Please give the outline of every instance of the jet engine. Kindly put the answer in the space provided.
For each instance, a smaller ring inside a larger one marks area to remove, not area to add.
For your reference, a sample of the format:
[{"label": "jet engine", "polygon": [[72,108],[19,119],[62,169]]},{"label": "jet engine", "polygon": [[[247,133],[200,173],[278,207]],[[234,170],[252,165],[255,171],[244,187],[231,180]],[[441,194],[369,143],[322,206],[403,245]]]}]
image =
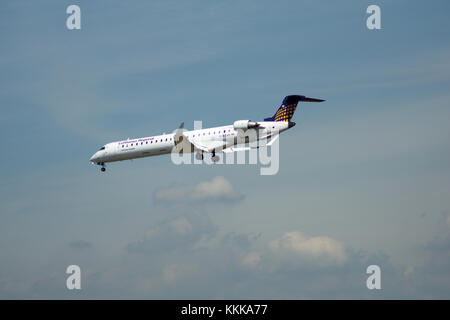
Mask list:
[{"label": "jet engine", "polygon": [[251,120],[238,120],[233,123],[234,130],[245,130],[253,128],[257,128],[261,126],[259,123],[250,121]]}]

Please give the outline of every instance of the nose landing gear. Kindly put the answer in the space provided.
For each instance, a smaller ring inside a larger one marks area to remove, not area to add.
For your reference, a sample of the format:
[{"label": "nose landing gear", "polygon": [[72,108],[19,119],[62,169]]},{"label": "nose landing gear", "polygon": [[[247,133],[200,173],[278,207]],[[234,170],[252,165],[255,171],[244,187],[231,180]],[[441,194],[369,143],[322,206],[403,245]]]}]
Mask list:
[{"label": "nose landing gear", "polygon": [[102,167],[101,166],[101,171],[104,172],[106,171],[105,164],[104,162],[98,162],[97,165],[101,165]]}]

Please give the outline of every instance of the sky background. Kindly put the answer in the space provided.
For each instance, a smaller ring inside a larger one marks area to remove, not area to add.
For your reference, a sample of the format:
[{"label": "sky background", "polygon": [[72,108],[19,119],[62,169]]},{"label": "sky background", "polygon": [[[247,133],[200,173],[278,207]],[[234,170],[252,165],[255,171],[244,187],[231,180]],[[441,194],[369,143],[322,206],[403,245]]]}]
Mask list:
[{"label": "sky background", "polygon": [[[0,162],[0,299],[191,298],[275,298],[450,299],[450,26],[448,1],[137,1],[16,1],[0,2],[0,132],[3,141]],[[320,104],[300,104],[294,116],[297,126],[280,137],[280,170],[275,176],[261,176],[259,165],[173,165],[169,155],[111,164],[105,174],[88,162],[90,156],[107,142],[171,132],[183,121],[192,130],[194,120],[202,120],[205,127],[229,124],[238,119],[260,120],[273,115],[285,95],[300,94],[328,100]],[[82,290],[67,291],[65,268],[73,263],[82,267]],[[81,30],[66,29],[66,8],[73,3],[81,7]],[[373,3],[381,7],[381,30],[366,29],[366,8]],[[381,267],[382,290],[368,290],[366,268],[373,263]]]}]

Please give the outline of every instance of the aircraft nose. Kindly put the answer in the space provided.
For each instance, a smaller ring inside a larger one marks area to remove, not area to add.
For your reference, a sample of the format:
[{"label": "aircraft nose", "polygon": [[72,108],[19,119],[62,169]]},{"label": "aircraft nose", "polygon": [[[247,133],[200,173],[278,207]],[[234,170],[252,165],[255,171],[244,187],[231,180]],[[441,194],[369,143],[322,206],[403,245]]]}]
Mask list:
[{"label": "aircraft nose", "polygon": [[92,162],[96,162],[96,161],[98,157],[97,158],[97,153],[96,153],[92,155],[89,160]]}]

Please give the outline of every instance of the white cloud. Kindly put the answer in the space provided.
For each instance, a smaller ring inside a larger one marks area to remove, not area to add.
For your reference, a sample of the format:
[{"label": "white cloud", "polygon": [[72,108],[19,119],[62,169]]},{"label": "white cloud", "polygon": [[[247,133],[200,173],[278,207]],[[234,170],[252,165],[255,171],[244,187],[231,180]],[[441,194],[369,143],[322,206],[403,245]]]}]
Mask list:
[{"label": "white cloud", "polygon": [[347,260],[347,257],[344,245],[338,241],[326,236],[312,237],[308,237],[299,231],[285,232],[281,237],[270,241],[269,248],[275,253],[290,258],[299,258],[311,262],[318,263],[319,265],[342,264]]},{"label": "white cloud", "polygon": [[224,197],[227,198],[236,198],[236,193],[233,188],[230,182],[221,176],[214,177],[211,182],[202,182],[197,185],[194,189],[192,196],[197,199],[203,200],[203,199]]},{"label": "white cloud", "polygon": [[176,186],[158,190],[154,193],[154,199],[158,202],[170,203],[193,202],[234,202],[242,199],[242,195],[241,195],[235,191],[232,185],[227,179],[222,176],[218,176],[209,181],[204,181],[192,186]]}]

